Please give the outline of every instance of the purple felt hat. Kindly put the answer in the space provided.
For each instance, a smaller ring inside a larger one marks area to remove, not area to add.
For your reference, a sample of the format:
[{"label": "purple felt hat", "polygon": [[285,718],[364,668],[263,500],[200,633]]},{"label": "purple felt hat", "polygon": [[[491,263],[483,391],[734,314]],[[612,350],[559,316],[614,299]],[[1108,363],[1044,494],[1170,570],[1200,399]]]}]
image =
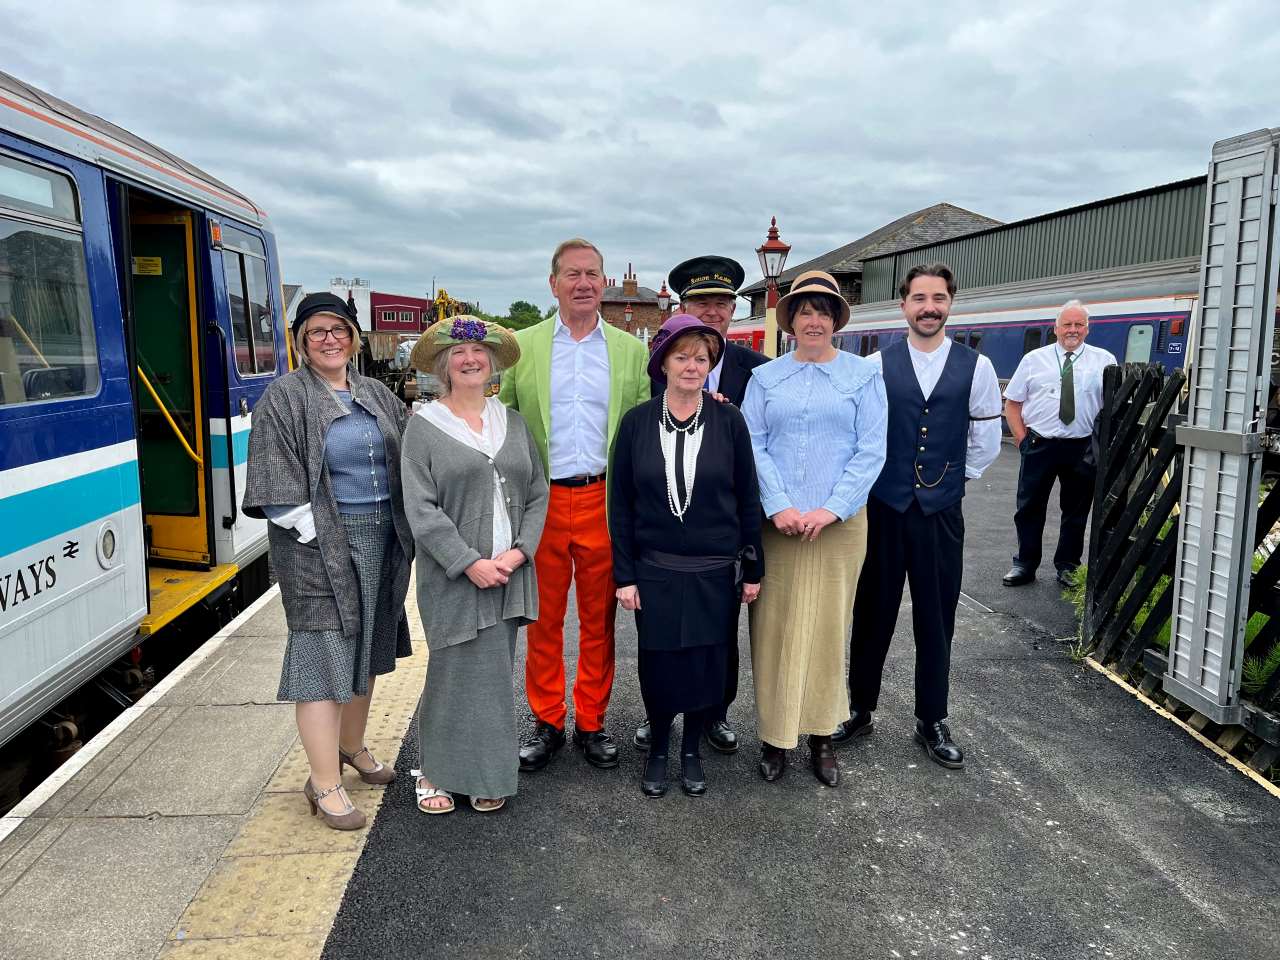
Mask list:
[{"label": "purple felt hat", "polygon": [[661,326],[650,342],[650,355],[648,370],[649,377],[659,383],[666,384],[666,376],[662,369],[663,362],[673,343],[683,334],[692,330],[704,331],[712,335],[717,345],[710,359],[713,368],[724,351],[725,343],[724,338],[718,331],[689,314],[675,314],[667,319]]}]

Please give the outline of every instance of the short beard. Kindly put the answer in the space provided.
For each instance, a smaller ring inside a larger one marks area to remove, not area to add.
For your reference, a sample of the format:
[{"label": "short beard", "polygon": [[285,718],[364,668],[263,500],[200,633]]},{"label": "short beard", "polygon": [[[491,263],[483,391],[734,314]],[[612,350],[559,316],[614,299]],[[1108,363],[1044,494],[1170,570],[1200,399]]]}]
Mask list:
[{"label": "short beard", "polygon": [[918,320],[907,318],[908,327],[921,338],[927,339],[944,335],[946,322],[948,318],[944,317],[936,332],[931,333],[927,333],[918,326]]}]

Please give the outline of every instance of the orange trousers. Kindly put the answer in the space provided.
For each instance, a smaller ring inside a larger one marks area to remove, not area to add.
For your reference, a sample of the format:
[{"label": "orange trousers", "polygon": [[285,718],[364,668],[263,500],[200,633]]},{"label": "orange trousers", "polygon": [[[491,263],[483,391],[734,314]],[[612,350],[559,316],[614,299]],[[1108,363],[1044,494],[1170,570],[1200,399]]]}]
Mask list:
[{"label": "orange trousers", "polygon": [[576,589],[579,635],[577,670],[573,688],[575,724],[582,731],[602,730],[614,679],[616,596],[606,512],[606,488],[603,482],[581,487],[550,486],[548,514],[534,562],[538,580],[539,618],[527,629],[526,690],[530,709],[537,719],[563,730],[566,724],[566,676],[564,658],[564,623],[571,580]]}]

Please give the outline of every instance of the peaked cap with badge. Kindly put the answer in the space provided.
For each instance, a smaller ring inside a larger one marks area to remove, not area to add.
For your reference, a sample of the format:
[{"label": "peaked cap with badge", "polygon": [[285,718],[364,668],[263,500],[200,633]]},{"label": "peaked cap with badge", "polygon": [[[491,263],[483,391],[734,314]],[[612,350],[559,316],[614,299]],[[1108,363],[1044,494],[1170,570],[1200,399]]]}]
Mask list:
[{"label": "peaked cap with badge", "polygon": [[745,277],[745,270],[737,261],[726,257],[709,255],[692,258],[681,263],[670,271],[668,280],[681,301],[691,297],[713,295],[726,295],[735,296]]}]

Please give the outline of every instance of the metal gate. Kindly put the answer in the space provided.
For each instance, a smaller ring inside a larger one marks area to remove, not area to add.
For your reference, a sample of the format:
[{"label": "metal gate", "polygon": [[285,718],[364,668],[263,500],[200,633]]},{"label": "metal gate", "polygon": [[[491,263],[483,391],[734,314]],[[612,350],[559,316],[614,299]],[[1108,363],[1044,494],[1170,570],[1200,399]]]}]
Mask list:
[{"label": "metal gate", "polygon": [[1177,431],[1178,442],[1185,447],[1180,527],[1174,576],[1173,624],[1164,689],[1218,723],[1240,723],[1239,692],[1250,584],[1253,533],[1256,518],[1275,319],[1277,162],[1280,130],[1264,130],[1216,143],[1210,164],[1198,320],[1190,356],[1190,395],[1186,422]]}]

